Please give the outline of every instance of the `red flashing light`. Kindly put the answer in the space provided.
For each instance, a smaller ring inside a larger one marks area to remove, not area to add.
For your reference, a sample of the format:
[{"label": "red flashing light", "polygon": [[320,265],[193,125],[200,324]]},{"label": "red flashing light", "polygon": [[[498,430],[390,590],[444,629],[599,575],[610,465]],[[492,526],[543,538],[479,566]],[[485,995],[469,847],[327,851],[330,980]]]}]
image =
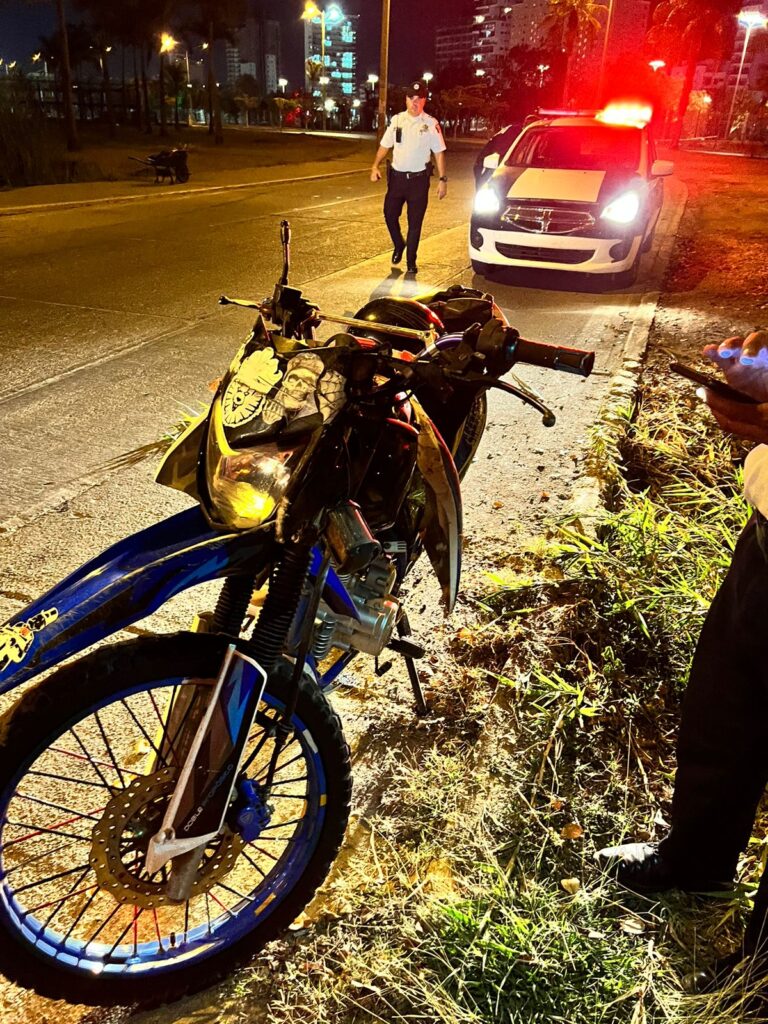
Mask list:
[{"label": "red flashing light", "polygon": [[618,102],[609,104],[596,114],[596,119],[604,123],[614,125],[622,125],[630,127],[643,127],[649,123],[653,114],[652,107],[648,104],[636,102]]}]

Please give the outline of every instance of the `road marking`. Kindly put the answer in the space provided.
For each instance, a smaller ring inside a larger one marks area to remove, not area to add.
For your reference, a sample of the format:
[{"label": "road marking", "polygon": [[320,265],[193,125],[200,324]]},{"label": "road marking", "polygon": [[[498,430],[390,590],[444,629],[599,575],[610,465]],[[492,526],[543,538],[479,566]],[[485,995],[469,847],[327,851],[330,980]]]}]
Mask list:
[{"label": "road marking", "polygon": [[0,216],[26,215],[54,210],[63,210],[89,206],[105,205],[113,205],[141,200],[182,198],[192,195],[258,188],[315,180],[321,180],[344,176],[358,175],[367,168],[363,165],[353,170],[272,180],[195,188],[165,192],[156,191],[135,195],[115,196],[81,200],[70,200],[56,203],[40,204],[11,208],[0,208]]},{"label": "road marking", "polygon": [[173,327],[138,342],[133,343],[98,358],[78,364],[52,376],[5,393],[0,393],[0,405],[4,405],[18,398],[58,383],[78,373],[103,365],[121,357],[139,350],[148,345],[158,341],[168,339],[191,329],[208,319],[202,317],[200,321],[184,323],[180,326]]}]

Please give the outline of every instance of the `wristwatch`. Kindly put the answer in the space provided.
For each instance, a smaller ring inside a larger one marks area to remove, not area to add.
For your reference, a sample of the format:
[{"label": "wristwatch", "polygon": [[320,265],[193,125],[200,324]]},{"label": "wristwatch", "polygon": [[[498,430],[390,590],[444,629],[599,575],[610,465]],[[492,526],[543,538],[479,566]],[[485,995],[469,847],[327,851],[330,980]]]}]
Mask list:
[{"label": "wristwatch", "polygon": [[448,180],[447,176],[440,176],[438,180],[441,182],[447,182]]}]

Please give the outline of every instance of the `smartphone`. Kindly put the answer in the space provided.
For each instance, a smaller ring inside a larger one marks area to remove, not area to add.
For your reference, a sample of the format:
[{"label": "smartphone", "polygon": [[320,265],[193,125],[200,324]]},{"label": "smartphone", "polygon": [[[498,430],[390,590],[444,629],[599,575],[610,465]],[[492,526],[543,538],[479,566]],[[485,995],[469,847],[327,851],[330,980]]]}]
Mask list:
[{"label": "smartphone", "polygon": [[748,404],[759,404],[758,400],[741,391],[737,390],[713,375],[701,372],[685,364],[677,362],[671,362],[669,368],[674,372],[692,381],[709,389],[714,393],[728,400]]}]

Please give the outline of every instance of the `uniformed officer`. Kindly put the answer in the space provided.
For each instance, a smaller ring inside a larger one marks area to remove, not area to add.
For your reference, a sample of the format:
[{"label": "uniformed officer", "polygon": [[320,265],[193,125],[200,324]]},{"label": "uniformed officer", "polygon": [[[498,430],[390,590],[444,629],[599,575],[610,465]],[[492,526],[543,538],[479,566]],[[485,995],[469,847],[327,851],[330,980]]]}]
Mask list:
[{"label": "uniformed officer", "polygon": [[[394,116],[384,133],[373,163],[370,176],[373,182],[380,180],[379,164],[386,156],[389,149],[393,149],[392,163],[388,170],[388,186],[384,204],[384,216],[393,244],[392,265],[399,265],[405,250],[407,271],[414,274],[418,271],[416,260],[422,225],[428,202],[429,182],[432,171],[431,154],[435,155],[439,179],[437,193],[439,199],[443,199],[448,191],[444,152],[447,148],[437,119],[423,112],[427,97],[427,84],[421,80],[409,84],[406,90],[406,110]],[[400,217],[404,204],[407,204],[408,233],[405,241],[400,226]]]}]

